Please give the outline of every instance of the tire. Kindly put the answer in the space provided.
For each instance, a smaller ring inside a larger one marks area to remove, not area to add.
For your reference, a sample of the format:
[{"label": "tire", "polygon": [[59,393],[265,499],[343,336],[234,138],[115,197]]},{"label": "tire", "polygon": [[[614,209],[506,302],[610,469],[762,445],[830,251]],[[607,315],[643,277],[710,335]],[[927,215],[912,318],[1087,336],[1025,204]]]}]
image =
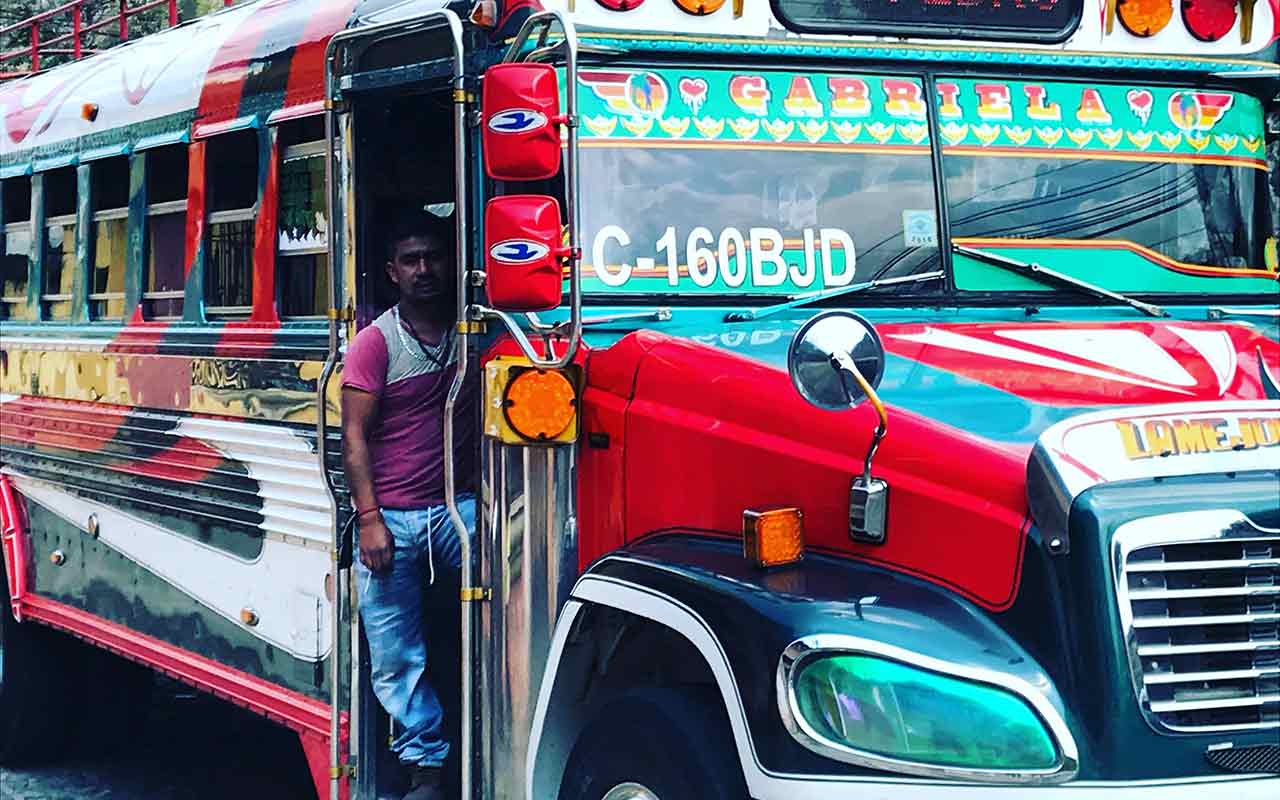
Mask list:
[{"label": "tire", "polygon": [[[45,760],[56,753],[67,740],[69,716],[61,678],[65,655],[65,642],[53,631],[33,623],[18,624],[13,618],[6,584],[0,580],[0,767]],[[0,563],[0,578],[4,571]]]},{"label": "tire", "polygon": [[579,737],[571,753],[559,793],[559,800],[742,800],[747,796],[733,740],[718,700],[673,690],[643,690],[629,692],[606,704]]}]

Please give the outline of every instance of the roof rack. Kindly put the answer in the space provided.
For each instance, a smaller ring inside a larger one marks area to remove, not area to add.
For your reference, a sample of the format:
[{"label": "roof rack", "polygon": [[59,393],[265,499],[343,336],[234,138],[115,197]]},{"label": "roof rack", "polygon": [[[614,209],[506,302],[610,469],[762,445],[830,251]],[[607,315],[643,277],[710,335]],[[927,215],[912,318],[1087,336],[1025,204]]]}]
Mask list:
[{"label": "roof rack", "polygon": [[[26,46],[0,53],[0,81],[36,74],[46,67],[44,61],[49,56],[70,56],[75,60],[100,52],[94,43],[100,40],[92,38],[86,44],[86,37],[108,36],[117,40],[106,43],[107,47],[130,39],[130,18],[150,11],[167,10],[167,23],[161,29],[173,27],[181,21],[178,0],[147,0],[132,6],[129,0],[70,0],[62,4],[0,28],[0,41],[25,29],[29,38]],[[53,27],[56,34],[42,40],[42,25],[47,35]],[[234,5],[239,0],[220,0],[223,7]]]}]

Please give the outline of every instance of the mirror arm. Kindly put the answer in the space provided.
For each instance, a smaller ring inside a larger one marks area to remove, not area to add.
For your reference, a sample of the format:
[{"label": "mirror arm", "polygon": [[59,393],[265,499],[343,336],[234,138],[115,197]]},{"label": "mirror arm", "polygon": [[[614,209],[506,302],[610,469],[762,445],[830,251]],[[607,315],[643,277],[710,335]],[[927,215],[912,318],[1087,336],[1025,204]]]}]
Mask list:
[{"label": "mirror arm", "polygon": [[871,479],[871,465],[879,444],[887,429],[887,413],[881,400],[875,391],[857,368],[851,357],[846,353],[837,351],[831,355],[831,366],[841,373],[847,374],[854,379],[878,415],[878,424],[864,460],[863,480],[869,483]]}]

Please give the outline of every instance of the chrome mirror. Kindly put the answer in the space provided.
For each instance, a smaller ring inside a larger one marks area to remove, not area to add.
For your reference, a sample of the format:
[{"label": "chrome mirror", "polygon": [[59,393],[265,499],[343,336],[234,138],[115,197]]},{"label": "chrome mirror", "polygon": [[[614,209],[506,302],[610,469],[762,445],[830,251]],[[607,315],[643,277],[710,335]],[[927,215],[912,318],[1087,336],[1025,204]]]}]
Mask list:
[{"label": "chrome mirror", "polygon": [[808,402],[822,409],[837,410],[855,407],[865,399],[876,409],[879,421],[865,456],[862,475],[855,477],[850,490],[850,535],[854,540],[880,544],[884,542],[887,531],[888,484],[873,477],[871,471],[873,458],[887,427],[887,414],[876,392],[884,372],[885,354],[882,342],[872,326],[863,318],[850,312],[834,310],[818,314],[806,322],[793,338],[788,355],[789,374],[796,389]]},{"label": "chrome mirror", "polygon": [[804,324],[793,339],[788,353],[788,367],[793,384],[802,397],[819,408],[834,410],[848,408],[868,398],[861,384],[848,370],[855,369],[873,391],[878,386],[883,374],[885,355],[879,336],[866,320],[855,314],[843,311],[828,311],[816,315]]}]

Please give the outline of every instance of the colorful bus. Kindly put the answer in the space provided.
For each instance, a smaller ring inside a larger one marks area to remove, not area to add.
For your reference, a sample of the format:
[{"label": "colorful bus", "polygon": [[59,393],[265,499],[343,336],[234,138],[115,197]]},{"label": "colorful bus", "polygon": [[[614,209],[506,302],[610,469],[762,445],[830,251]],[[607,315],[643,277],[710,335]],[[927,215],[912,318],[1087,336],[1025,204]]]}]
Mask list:
[{"label": "colorful bus", "polygon": [[[0,86],[0,514],[7,591],[0,609],[0,764],[53,752],[108,694],[111,725],[126,725],[153,670],[266,716],[297,733],[319,797],[374,799],[397,788],[385,745],[393,726],[373,698],[351,571],[351,509],[342,478],[338,381],[351,336],[394,302],[383,276],[381,225],[406,203],[452,221],[458,240],[458,375],[448,405],[483,426],[478,451],[448,462],[450,507],[462,462],[478,464],[480,518],[455,583],[440,582],[431,636],[461,657],[438,664],[457,738],[457,797],[579,800],[899,798],[1270,798],[1280,793],[1280,334],[1274,179],[1280,13],[1276,0],[1051,0],[1036,3],[785,0],[257,0]],[[482,380],[481,406],[456,408],[466,374]]]}]

